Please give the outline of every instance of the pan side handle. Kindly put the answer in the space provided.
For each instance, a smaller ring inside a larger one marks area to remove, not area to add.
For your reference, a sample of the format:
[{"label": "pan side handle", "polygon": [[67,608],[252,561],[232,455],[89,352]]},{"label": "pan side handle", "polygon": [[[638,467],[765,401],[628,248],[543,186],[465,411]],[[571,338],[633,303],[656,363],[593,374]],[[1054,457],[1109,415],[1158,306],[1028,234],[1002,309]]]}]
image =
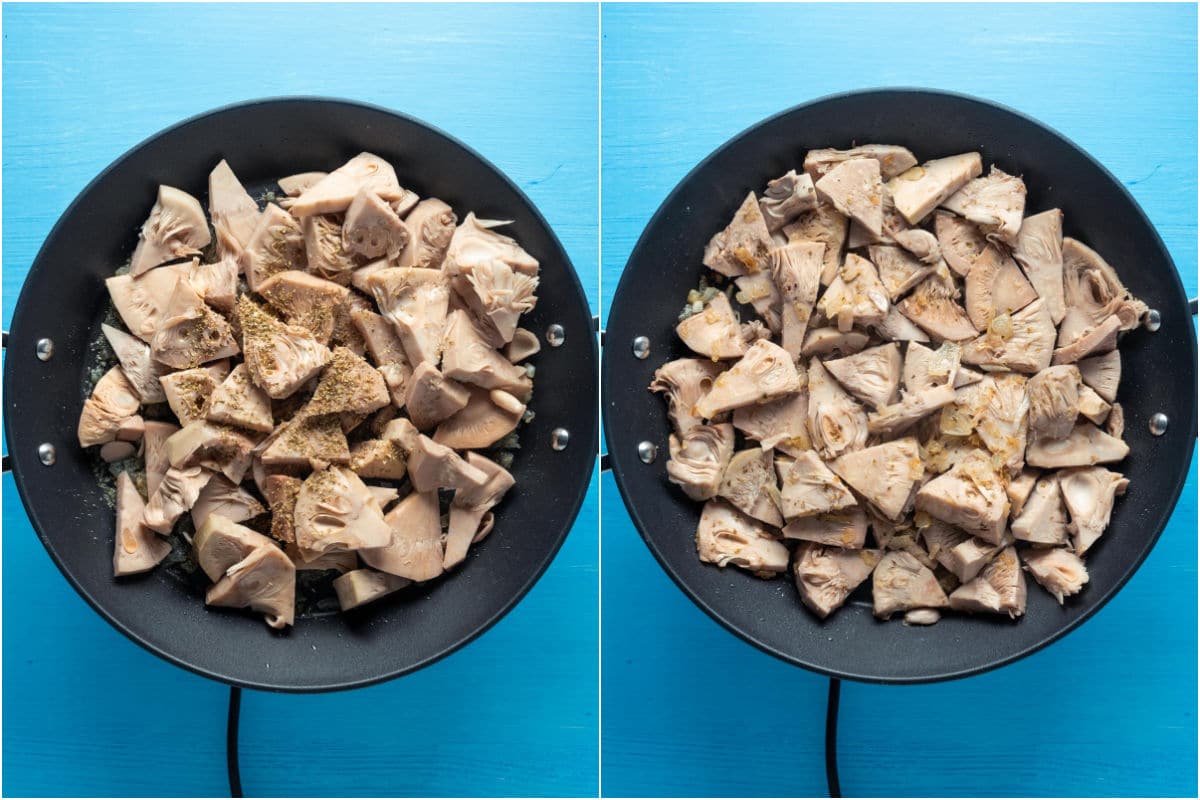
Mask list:
[{"label": "pan side handle", "polygon": [[[0,472],[5,473],[11,472],[11,467],[9,455],[5,454],[2,457],[2,469]],[[3,330],[2,335],[2,347],[5,351],[7,347],[8,332]]]},{"label": "pan side handle", "polygon": [[[601,326],[601,320],[599,315],[594,315],[592,319],[593,326],[597,333],[600,346],[604,347],[605,331]],[[601,474],[612,471],[609,454],[602,451],[598,454]]]},{"label": "pan side handle", "polygon": [[[1188,307],[1190,315],[1195,318],[1198,314],[1198,298],[1194,297],[1188,299]],[[1197,434],[1200,436],[1200,433]]]}]

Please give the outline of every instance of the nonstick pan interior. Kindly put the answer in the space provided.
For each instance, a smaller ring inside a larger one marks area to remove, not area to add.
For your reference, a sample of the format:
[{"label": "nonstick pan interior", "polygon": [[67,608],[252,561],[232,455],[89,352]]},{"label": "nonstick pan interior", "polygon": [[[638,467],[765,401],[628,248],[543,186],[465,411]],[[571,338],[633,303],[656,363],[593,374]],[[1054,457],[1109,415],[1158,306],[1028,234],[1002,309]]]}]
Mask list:
[{"label": "nonstick pan interior", "polygon": [[[577,514],[593,470],[597,435],[594,403],[579,400],[596,396],[596,346],[586,299],[562,246],[529,200],[497,170],[465,146],[423,123],[374,107],[322,99],[287,99],[232,106],[189,120],[150,139],[121,158],[90,184],[60,219],[33,264],[14,313],[5,364],[5,431],[19,492],[40,537],[67,579],[98,612],[136,642],[178,665],[234,685],[283,691],[319,691],[367,685],[417,669],[464,645],[510,610],[549,565]],[[281,634],[270,631],[256,614],[205,608],[202,599],[161,570],[116,582],[110,573],[114,519],[74,434],[82,403],[81,382],[88,344],[96,339],[108,298],[102,281],[129,256],[160,182],[206,197],[208,172],[224,157],[250,187],[296,172],[333,169],[364,149],[391,161],[405,187],[446,200],[462,217],[471,209],[484,218],[515,220],[506,230],[542,263],[539,303],[521,322],[541,337],[544,349],[530,361],[536,366],[534,420],[521,428],[521,446],[511,467],[517,484],[497,509],[495,530],[458,569],[427,586],[411,588],[355,612],[300,619],[294,629]],[[54,340],[54,356],[44,363],[35,356],[35,342],[44,337]],[[566,331],[560,347],[547,346],[544,333],[554,323]],[[57,448],[53,467],[42,466],[37,453],[42,442]],[[569,430],[569,446],[559,451],[550,446],[552,430]]]},{"label": "nonstick pan interior", "polygon": [[[1169,254],[1148,219],[1116,178],[1067,139],[1017,112],[968,97],[920,90],[883,90],[831,96],[784,112],[740,134],[706,159],[676,187],[648,224],[625,268],[608,317],[602,379],[606,439],[616,481],[636,526],[661,565],[690,598],[721,624],[756,646],[791,663],[834,676],[877,682],[921,682],[961,677],[1003,665],[1043,647],[1093,615],[1132,576],[1160,534],[1182,489],[1196,435],[1196,345],[1185,294]],[[1116,467],[1132,480],[1128,491],[1117,503],[1109,530],[1087,556],[1090,584],[1062,607],[1030,580],[1027,614],[1019,622],[991,616],[946,615],[938,624],[924,629],[872,618],[868,588],[861,588],[844,608],[823,623],[804,609],[790,580],[762,581],[734,568],[722,570],[699,562],[693,539],[701,508],[666,480],[668,422],[663,398],[646,390],[656,368],[667,360],[691,355],[673,332],[679,309],[702,273],[702,251],[710,235],[724,227],[749,190],[760,191],[767,181],[801,164],[805,150],[820,147],[844,148],[871,142],[905,145],[921,159],[981,150],[985,163],[1024,177],[1029,190],[1027,214],[1059,206],[1065,213],[1065,234],[1085,241],[1113,264],[1130,290],[1162,314],[1160,330],[1133,330],[1122,342],[1123,375],[1118,399],[1125,411],[1130,456]],[[1166,436],[1151,436],[1147,424],[1154,413],[1165,413],[1172,422]],[[650,339],[651,356],[639,360],[629,346],[638,335]],[[637,455],[642,440],[658,445],[659,458],[647,465]]]}]

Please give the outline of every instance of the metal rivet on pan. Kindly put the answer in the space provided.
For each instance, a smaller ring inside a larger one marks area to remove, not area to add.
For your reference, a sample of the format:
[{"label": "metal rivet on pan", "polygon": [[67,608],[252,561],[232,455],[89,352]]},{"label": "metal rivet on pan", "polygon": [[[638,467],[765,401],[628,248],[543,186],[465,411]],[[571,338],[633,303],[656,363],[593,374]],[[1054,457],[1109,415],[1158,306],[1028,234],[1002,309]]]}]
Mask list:
[{"label": "metal rivet on pan", "polygon": [[568,431],[563,428],[555,428],[551,434],[551,448],[557,451],[563,451],[568,445],[570,436]]},{"label": "metal rivet on pan", "polygon": [[43,443],[38,446],[38,457],[42,464],[46,466],[52,466],[56,460],[56,449],[51,443]]},{"label": "metal rivet on pan", "polygon": [[650,342],[648,338],[644,336],[637,336],[632,343],[632,351],[635,357],[639,359],[644,359],[648,357],[650,353]]},{"label": "metal rivet on pan", "polygon": [[1153,436],[1161,436],[1167,431],[1169,420],[1166,414],[1159,412],[1151,416],[1148,427]]},{"label": "metal rivet on pan", "polygon": [[52,340],[48,338],[41,338],[36,343],[35,350],[38,360],[47,361],[53,356],[54,350],[54,344]]},{"label": "metal rivet on pan", "polygon": [[1146,314],[1143,324],[1146,329],[1152,332],[1158,331],[1161,326],[1161,314],[1155,309],[1150,309]]},{"label": "metal rivet on pan", "polygon": [[640,459],[643,463],[650,464],[657,458],[658,449],[656,445],[649,441],[643,441],[638,444],[638,454]]},{"label": "metal rivet on pan", "polygon": [[552,324],[546,329],[545,337],[548,344],[552,347],[560,347],[565,341],[565,332],[562,326],[558,324]]}]

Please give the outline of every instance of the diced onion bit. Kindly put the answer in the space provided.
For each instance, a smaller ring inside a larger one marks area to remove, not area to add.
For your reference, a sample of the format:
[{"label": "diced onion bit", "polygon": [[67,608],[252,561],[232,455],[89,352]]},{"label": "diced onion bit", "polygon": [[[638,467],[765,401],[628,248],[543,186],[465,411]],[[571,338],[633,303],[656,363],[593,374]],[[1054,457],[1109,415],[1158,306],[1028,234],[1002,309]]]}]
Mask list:
[{"label": "diced onion bit", "polygon": [[1009,314],[999,314],[991,322],[989,326],[989,332],[998,337],[1006,341],[1012,338],[1014,334],[1014,330],[1012,318]]},{"label": "diced onion bit", "polygon": [[974,429],[974,417],[961,411],[956,406],[951,405],[942,409],[940,420],[940,430],[945,434],[957,436],[968,436]]}]

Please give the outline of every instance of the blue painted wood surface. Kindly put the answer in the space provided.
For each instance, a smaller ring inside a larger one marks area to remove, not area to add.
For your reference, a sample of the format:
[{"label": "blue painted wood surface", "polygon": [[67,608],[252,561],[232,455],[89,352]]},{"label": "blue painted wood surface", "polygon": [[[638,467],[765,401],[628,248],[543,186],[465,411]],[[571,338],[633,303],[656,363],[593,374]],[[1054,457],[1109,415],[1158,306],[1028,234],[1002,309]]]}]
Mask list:
[{"label": "blue painted wood surface", "polygon": [[[528,193],[557,231],[596,304],[597,268],[597,7],[332,5],[8,6],[4,8],[3,266],[4,319],[7,324],[28,265],[54,222],[86,183],[121,153],[161,128],[213,107],[258,97],[293,94],[342,96],[405,111],[450,132],[490,159]],[[431,668],[382,686],[336,695],[302,697],[246,692],[242,710],[242,777],[247,792],[277,795],[595,795],[597,779],[597,503],[594,490],[566,544],[542,580],[512,613],[481,639]],[[3,788],[5,795],[220,795],[226,792],[224,754],[225,688],[161,662],[118,634],[89,609],[56,571],[31,529],[9,476],[3,480]]]},{"label": "blue painted wood surface", "polygon": [[[1196,6],[1028,5],[894,5],[607,5],[603,8],[603,296],[606,308],[635,240],[658,205],[694,165],[731,136],[778,110],[828,93],[886,85],[925,86],[976,94],[1015,107],[1058,129],[1089,151],[1127,184],[1169,246],[1191,297],[1197,289]],[[840,746],[842,788],[849,795],[948,796],[1195,796],[1197,788],[1196,480],[1195,467],[1170,525],[1138,574],[1102,612],[1067,638],[1031,658],[994,673],[948,684],[902,688],[848,684],[843,687]],[[780,796],[824,794],[822,750],[826,681],[761,653],[727,633],[682,595],[656,564],[631,524],[610,476],[602,481],[603,549],[603,790],[606,795]]]}]

